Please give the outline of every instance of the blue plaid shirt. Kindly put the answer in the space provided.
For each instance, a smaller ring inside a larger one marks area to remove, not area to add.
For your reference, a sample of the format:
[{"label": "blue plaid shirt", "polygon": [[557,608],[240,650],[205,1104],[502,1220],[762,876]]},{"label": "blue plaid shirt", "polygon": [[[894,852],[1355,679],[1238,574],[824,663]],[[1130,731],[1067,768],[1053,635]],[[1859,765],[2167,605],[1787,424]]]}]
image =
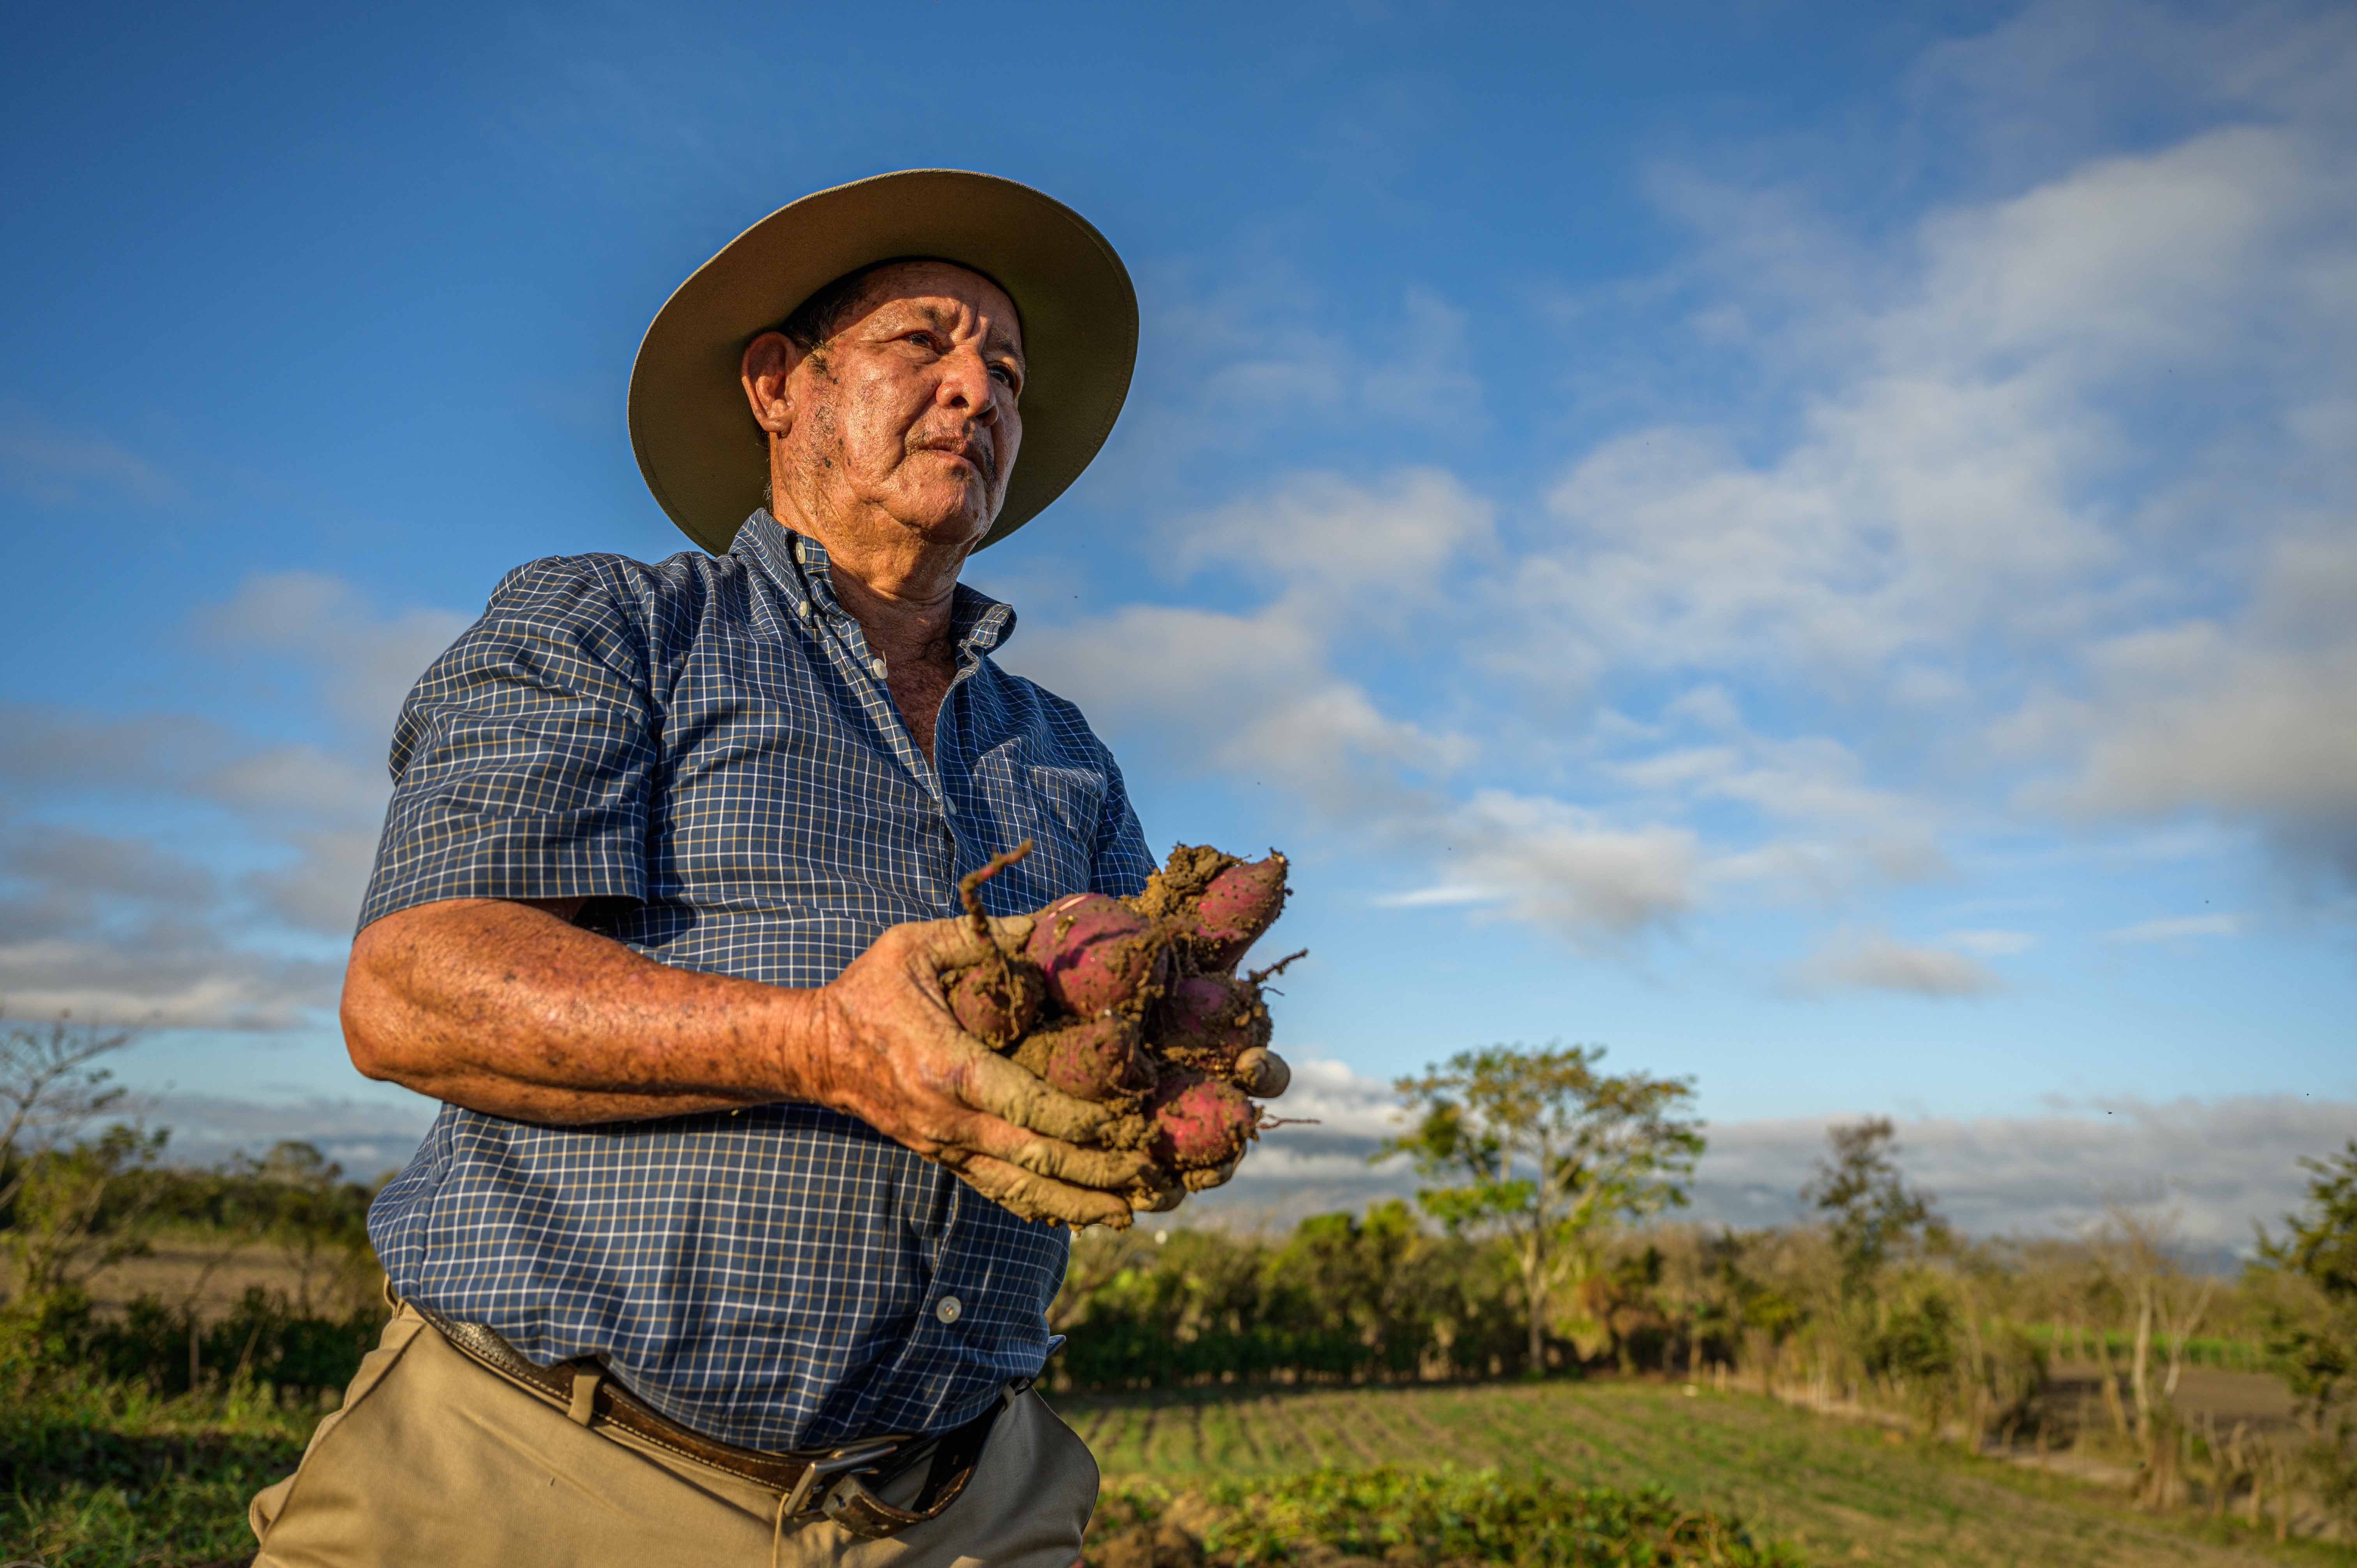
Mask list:
[{"label": "blue plaid shirt", "polygon": [[[509,575],[480,620],[430,667],[403,708],[391,753],[395,789],[361,923],[436,899],[588,897],[583,923],[664,964],[801,988],[826,983],[892,924],[953,915],[959,875],[1028,836],[1039,847],[983,890],[994,913],[1027,912],[1071,891],[1136,892],[1153,867],[1114,761],[1072,705],[996,667],[989,656],[1015,623],[1009,607],[959,585],[952,621],[959,661],[928,763],[903,725],[860,628],[832,595],[825,551],[757,511],[722,559],[687,552],[653,565],[609,555],[539,560]],[[538,1363],[593,1355],[660,1412],[718,1440],[773,1450],[948,1427],[975,1415],[1007,1379],[1037,1375],[1050,1347],[1045,1314],[1067,1264],[1067,1233],[1022,1220],[855,1118],[804,1103],[582,1128],[531,1125],[446,1104],[414,1159],[375,1200],[370,1234],[399,1294],[453,1316],[490,1325]]]}]

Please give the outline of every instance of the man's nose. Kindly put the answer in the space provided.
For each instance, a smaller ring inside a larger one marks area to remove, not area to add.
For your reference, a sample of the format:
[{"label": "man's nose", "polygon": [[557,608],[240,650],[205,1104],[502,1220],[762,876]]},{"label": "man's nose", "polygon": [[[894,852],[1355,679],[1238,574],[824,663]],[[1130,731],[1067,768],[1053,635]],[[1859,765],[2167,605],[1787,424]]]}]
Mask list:
[{"label": "man's nose", "polygon": [[996,397],[996,384],[990,373],[990,369],[978,346],[970,345],[953,349],[942,361],[943,374],[936,397],[948,405],[965,408],[976,421],[995,421],[999,409]]}]

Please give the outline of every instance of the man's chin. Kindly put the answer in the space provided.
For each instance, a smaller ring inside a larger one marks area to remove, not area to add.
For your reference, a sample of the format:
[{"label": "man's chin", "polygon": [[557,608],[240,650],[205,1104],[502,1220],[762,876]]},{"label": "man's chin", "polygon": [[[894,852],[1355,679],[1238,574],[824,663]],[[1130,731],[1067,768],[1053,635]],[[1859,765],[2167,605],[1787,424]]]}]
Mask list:
[{"label": "man's chin", "polygon": [[932,507],[916,506],[894,510],[895,520],[910,532],[924,538],[929,543],[946,547],[976,544],[986,534],[995,517],[995,510],[969,497]]}]

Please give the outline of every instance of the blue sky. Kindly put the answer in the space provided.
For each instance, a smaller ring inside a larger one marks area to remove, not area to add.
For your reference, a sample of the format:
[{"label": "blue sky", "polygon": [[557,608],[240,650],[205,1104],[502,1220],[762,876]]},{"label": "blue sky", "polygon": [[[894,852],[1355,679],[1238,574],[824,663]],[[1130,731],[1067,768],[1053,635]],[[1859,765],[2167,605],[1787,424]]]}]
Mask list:
[{"label": "blue sky", "polygon": [[[43,13],[0,61],[7,342],[1,366],[0,987],[13,1008],[156,1020],[124,1069],[195,1147],[325,1126],[370,1152],[396,1146],[420,1108],[349,1072],[328,1012],[383,793],[382,739],[405,685],[519,560],[592,549],[657,557],[683,545],[639,483],[621,419],[635,341],[671,286],[738,229],[801,192],[897,166],[971,166],[1033,182],[1086,212],[1127,257],[1146,309],[1138,382],[1106,454],[1054,510],[967,574],[1024,615],[1004,661],[1080,701],[1123,757],[1150,839],[1286,847],[1298,869],[1285,935],[1308,947],[1278,1016],[1337,1137],[1373,1127],[1383,1078],[1491,1039],[1601,1041],[1620,1064],[1694,1077],[1713,1122],[1813,1139],[1827,1115],[1890,1112],[1932,1156],[1949,1134],[2094,1140],[2124,1112],[2154,1134],[2078,1188],[2179,1183],[2222,1236],[2266,1198],[2202,1197],[2198,1167],[2224,1128],[2284,1170],[2357,1128],[2357,22],[2344,7],[2088,4],[1994,5],[1304,6],[411,7],[359,17],[253,5],[220,16],[89,6]],[[1265,1166],[1341,1177],[1349,1154],[1304,1144]]]}]

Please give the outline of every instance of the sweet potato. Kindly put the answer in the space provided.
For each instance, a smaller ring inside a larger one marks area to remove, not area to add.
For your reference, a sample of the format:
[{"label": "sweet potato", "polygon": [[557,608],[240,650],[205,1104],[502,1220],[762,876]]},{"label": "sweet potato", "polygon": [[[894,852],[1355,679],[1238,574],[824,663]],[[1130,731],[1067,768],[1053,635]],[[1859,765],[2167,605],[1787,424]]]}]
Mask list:
[{"label": "sweet potato", "polygon": [[1115,1014],[1072,1022],[1030,1033],[1016,1049],[1013,1059],[1059,1090],[1092,1102],[1115,1103],[1134,1098],[1155,1086],[1157,1075],[1150,1059],[1141,1050],[1135,1023]]},{"label": "sweet potato", "polygon": [[1156,1009],[1152,1044],[1163,1057],[1215,1076],[1228,1077],[1242,1052],[1268,1045],[1271,1025],[1257,985],[1222,974],[1189,975],[1174,982]]},{"label": "sweet potato", "polygon": [[1006,1050],[1026,1036],[1039,1021],[1047,995],[1044,979],[1035,966],[1020,960],[1000,958],[958,972],[946,985],[950,1006],[962,1029],[996,1050]]},{"label": "sweet potato", "polygon": [[1145,1107],[1150,1128],[1147,1146],[1157,1162],[1178,1172],[1220,1166],[1238,1157],[1254,1133],[1258,1112],[1239,1090],[1184,1068],[1167,1068]]},{"label": "sweet potato", "polygon": [[1139,1014],[1168,983],[1170,964],[1169,944],[1159,926],[1111,897],[1080,893],[1058,901],[1038,913],[1025,955],[1043,974],[1049,995],[1066,1011],[1084,1018],[1112,1010]]},{"label": "sweet potato", "polygon": [[1239,858],[1209,846],[1174,845],[1163,866],[1150,875],[1146,889],[1135,898],[1125,901],[1150,918],[1162,919],[1190,915],[1212,880],[1228,868],[1242,864]]},{"label": "sweet potato", "polygon": [[1286,857],[1274,852],[1264,861],[1233,865],[1219,873],[1208,885],[1194,907],[1190,940],[1198,967],[1207,972],[1230,972],[1282,911],[1287,895]]}]

